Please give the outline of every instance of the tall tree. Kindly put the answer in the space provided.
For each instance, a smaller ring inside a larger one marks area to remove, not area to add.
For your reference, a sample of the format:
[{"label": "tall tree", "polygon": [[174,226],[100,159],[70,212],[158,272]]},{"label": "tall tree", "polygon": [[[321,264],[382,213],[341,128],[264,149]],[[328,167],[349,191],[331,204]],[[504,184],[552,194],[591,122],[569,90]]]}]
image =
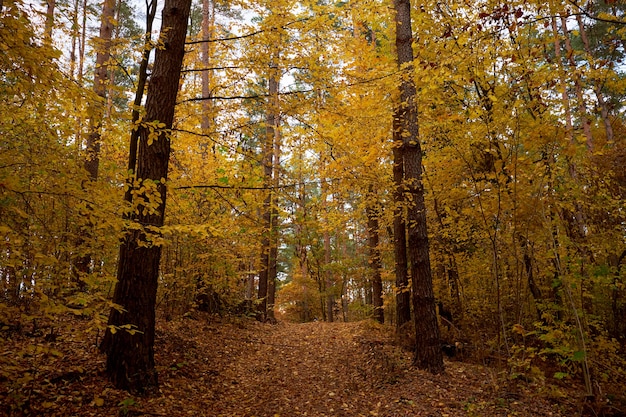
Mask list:
[{"label": "tall tree", "polygon": [[98,178],[101,131],[107,93],[108,69],[111,56],[111,43],[113,31],[116,0],[105,0],[102,8],[100,28],[99,36],[96,43],[96,57],[94,75],[94,83],[93,87],[94,91],[101,99],[91,104],[89,112],[90,121],[89,126],[89,135],[86,143],[85,168],[89,175],[89,179],[94,181]]},{"label": "tall tree", "polygon": [[279,70],[274,58],[270,63],[268,83],[268,105],[266,111],[266,128],[262,159],[263,171],[263,182],[266,194],[263,204],[262,220],[263,224],[263,235],[261,243],[261,262],[259,274],[259,282],[258,297],[260,301],[259,306],[259,318],[262,322],[268,319],[273,320],[273,304],[275,287],[277,250],[273,248],[277,245],[276,224],[276,210],[272,207],[275,202],[274,174],[278,172],[274,168],[276,162],[276,145],[279,135],[279,103],[278,99],[279,83]]},{"label": "tall tree", "polygon": [[107,353],[106,373],[116,387],[139,393],[150,392],[159,386],[154,360],[155,308],[161,250],[159,228],[163,225],[166,205],[166,183],[170,152],[170,137],[184,51],[184,45],[191,5],[191,0],[166,0],[162,14],[162,46],[156,53],[150,88],[146,102],[146,114],[144,120],[138,127],[140,133],[137,170],[137,182],[141,184],[136,193],[137,208],[131,218],[138,226],[127,233],[120,247],[117,279],[113,301],[119,307],[111,310],[102,350]]},{"label": "tall tree", "polygon": [[432,275],[430,263],[423,181],[422,180],[422,154],[418,126],[418,113],[415,84],[412,78],[413,60],[410,0],[394,0],[396,36],[397,63],[403,74],[400,86],[400,102],[394,113],[394,125],[403,141],[402,149],[405,179],[406,199],[409,205],[407,218],[408,240],[408,254],[412,284],[412,299],[416,337],[415,362],[420,369],[426,369],[434,373],[441,373],[444,369],[432,282]]},{"label": "tall tree", "polygon": [[382,268],[382,262],[379,244],[379,223],[378,219],[379,215],[377,208],[374,204],[374,198],[375,194],[373,186],[370,186],[368,192],[368,202],[366,208],[368,241],[369,251],[369,264],[371,269],[372,299],[374,311],[374,319],[380,323],[384,323],[384,313],[382,291],[383,293],[381,272]]},{"label": "tall tree", "polygon": [[410,292],[408,272],[407,254],[406,231],[403,184],[404,172],[404,167],[402,153],[402,139],[400,127],[394,124],[393,167],[394,191],[394,204],[393,234],[395,267],[396,305],[396,325],[398,329],[411,320],[410,301]]},{"label": "tall tree", "polygon": [[[85,146],[84,167],[88,174],[89,181],[97,181],[100,162],[101,138],[101,130],[106,104],[109,62],[111,58],[111,43],[113,31],[116,0],[104,0],[102,11],[99,36],[95,44],[96,50],[96,55],[93,90],[98,99],[91,102],[88,109],[89,121],[89,132]],[[81,289],[85,289],[84,275],[88,273],[92,259],[91,254],[86,252],[75,261],[75,279]],[[84,245],[88,240],[92,226],[88,213],[84,228],[79,237],[78,245]]]}]

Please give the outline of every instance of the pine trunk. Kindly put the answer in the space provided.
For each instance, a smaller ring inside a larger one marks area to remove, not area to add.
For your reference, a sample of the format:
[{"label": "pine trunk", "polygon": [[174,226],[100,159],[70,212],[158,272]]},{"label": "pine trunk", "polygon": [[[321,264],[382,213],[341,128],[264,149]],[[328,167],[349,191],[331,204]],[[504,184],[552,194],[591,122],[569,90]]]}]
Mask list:
[{"label": "pine trunk", "polygon": [[406,198],[408,205],[407,225],[408,235],[408,257],[412,282],[412,299],[416,337],[415,362],[418,368],[428,370],[433,373],[442,373],[444,369],[432,282],[423,185],[422,178],[422,152],[419,140],[417,103],[415,85],[411,78],[413,57],[410,6],[410,0],[394,0],[396,14],[396,44],[399,69],[406,69],[406,76],[402,79],[400,87],[400,102],[394,114],[394,125],[403,139],[403,155],[405,179]]},{"label": "pine trunk", "polygon": [[[149,93],[147,97],[145,122],[139,127],[140,133],[138,156],[137,176],[144,187],[148,189],[143,197],[149,201],[157,198],[157,207],[139,207],[138,213],[132,217],[133,221],[145,227],[141,230],[133,230],[125,237],[120,249],[117,282],[112,301],[122,309],[112,309],[109,318],[108,327],[102,347],[107,356],[106,373],[116,387],[140,394],[154,392],[158,386],[158,381],[154,358],[155,310],[161,248],[159,244],[153,243],[153,239],[159,238],[158,228],[163,225],[166,203],[166,186],[170,149],[169,131],[172,127],[177,93],[184,51],[184,45],[191,4],[191,0],[166,0],[162,15],[162,29],[169,28],[161,34],[164,47],[157,50]],[[161,129],[155,126],[156,122],[164,124]]]}]

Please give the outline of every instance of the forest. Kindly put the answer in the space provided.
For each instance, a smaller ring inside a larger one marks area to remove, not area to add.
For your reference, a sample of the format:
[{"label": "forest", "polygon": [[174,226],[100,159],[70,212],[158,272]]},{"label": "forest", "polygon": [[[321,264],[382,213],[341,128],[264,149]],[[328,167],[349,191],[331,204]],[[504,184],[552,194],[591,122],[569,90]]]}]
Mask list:
[{"label": "forest", "polygon": [[[620,0],[418,0],[101,0],[0,0],[0,415],[356,415],[626,415],[626,4]],[[269,392],[300,387],[282,397],[256,397],[267,383]],[[477,393],[460,384],[482,384],[493,376],[491,386]],[[307,395],[304,381],[335,400],[322,403],[315,389]],[[419,385],[434,390],[428,399],[414,392]],[[227,392],[222,383],[229,378],[241,387]],[[306,355],[319,351],[318,363]]]}]

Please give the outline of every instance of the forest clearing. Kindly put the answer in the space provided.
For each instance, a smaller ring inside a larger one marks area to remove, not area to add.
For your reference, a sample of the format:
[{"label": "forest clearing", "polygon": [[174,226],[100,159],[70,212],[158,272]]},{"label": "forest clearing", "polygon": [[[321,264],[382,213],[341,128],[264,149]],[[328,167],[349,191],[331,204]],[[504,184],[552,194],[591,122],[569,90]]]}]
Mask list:
[{"label": "forest clearing", "polygon": [[538,376],[524,381],[510,379],[502,368],[473,364],[456,357],[446,363],[446,374],[435,375],[412,368],[412,353],[398,345],[392,328],[382,326],[370,320],[353,323],[314,322],[302,324],[280,322],[276,325],[262,324],[248,318],[222,318],[196,312],[178,320],[160,323],[157,330],[156,358],[160,381],[159,393],[146,399],[114,388],[101,377],[104,361],[93,342],[76,340],[80,330],[60,327],[54,344],[45,342],[43,337],[18,337],[12,340],[13,351],[28,350],[22,343],[40,347],[20,359],[19,364],[30,379],[18,385],[0,384],[0,412],[9,416],[21,414],[11,410],[20,401],[28,403],[28,416],[200,416],[215,417],[338,416],[543,416],[608,415],[624,415],[613,405],[605,404],[601,409],[585,408],[581,396],[584,389],[579,382],[550,382]]},{"label": "forest clearing", "polygon": [[67,415],[367,416],[454,415],[620,416],[626,409],[626,1],[609,0],[133,0],[0,0],[0,411],[10,416]]}]

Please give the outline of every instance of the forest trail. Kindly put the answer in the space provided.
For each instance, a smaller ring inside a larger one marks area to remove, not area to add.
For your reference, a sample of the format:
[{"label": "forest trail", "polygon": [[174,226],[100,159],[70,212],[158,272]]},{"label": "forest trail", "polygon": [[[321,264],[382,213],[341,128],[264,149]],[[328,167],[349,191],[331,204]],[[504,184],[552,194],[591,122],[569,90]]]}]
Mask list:
[{"label": "forest trail", "polygon": [[[182,335],[183,340],[168,340],[161,351],[179,357],[171,372],[162,373],[162,390],[176,389],[175,399],[179,404],[180,415],[211,416],[390,416],[550,416],[569,415],[562,407],[539,398],[534,386],[524,390],[508,387],[496,378],[495,371],[459,362],[448,362],[445,375],[431,375],[411,367],[411,354],[394,345],[388,329],[370,322],[350,323],[332,323],[316,322],[303,324],[281,323],[274,325],[250,323],[240,326],[206,325],[200,333],[196,321],[181,322],[175,334]],[[172,412],[170,400],[165,394],[165,405]]]},{"label": "forest trail", "polygon": [[[393,329],[368,321],[353,323],[293,323],[263,324],[244,318],[220,318],[194,313],[188,317],[157,324],[155,353],[160,385],[160,396],[137,397],[113,388],[102,374],[105,357],[72,326],[82,323],[70,320],[67,333],[62,333],[45,349],[34,355],[22,357],[15,366],[28,371],[28,380],[18,381],[21,393],[28,393],[19,407],[28,409],[27,414],[16,410],[17,398],[7,382],[0,383],[0,415],[75,416],[255,417],[324,416],[350,417],[449,416],[573,416],[574,395],[570,392],[543,384],[510,383],[494,369],[455,361],[446,362],[446,374],[434,375],[411,368],[411,354],[395,344]],[[6,354],[40,342],[30,337],[14,337],[8,341]]]}]

